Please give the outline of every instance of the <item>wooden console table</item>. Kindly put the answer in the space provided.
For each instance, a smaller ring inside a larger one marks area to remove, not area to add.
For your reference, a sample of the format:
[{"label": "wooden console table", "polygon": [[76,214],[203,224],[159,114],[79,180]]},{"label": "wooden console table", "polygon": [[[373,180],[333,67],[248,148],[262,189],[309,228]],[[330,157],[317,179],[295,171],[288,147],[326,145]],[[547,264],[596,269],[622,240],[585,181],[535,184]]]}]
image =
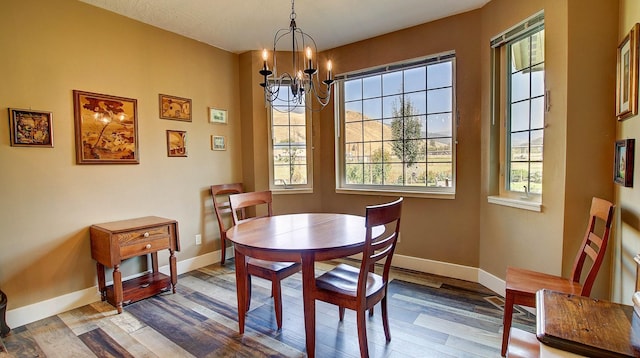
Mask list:
[{"label": "wooden console table", "polygon": [[[540,354],[541,358],[546,356],[543,351],[543,345],[574,354],[562,354],[562,356],[613,357],[640,357],[640,346],[639,317],[635,314],[632,306],[619,304],[607,301],[594,299],[587,297],[562,293],[545,289],[538,291],[536,295],[537,318],[537,338],[542,344]],[[560,356],[559,352],[555,351],[548,356]]]},{"label": "wooden console table", "polygon": [[[175,252],[180,250],[179,246],[178,223],[174,220],[159,217],[149,216],[134,219],[91,225],[90,233],[92,258],[97,261],[97,270],[98,284],[102,301],[106,300],[117,308],[118,313],[122,312],[123,304],[129,304],[171,289],[176,292],[177,277]],[[120,267],[122,260],[147,254],[151,254],[152,270],[145,275],[123,282]],[[157,251],[165,249],[169,250],[170,277],[159,272],[158,268]],[[113,284],[106,287],[105,280],[105,266],[113,268]]]}]

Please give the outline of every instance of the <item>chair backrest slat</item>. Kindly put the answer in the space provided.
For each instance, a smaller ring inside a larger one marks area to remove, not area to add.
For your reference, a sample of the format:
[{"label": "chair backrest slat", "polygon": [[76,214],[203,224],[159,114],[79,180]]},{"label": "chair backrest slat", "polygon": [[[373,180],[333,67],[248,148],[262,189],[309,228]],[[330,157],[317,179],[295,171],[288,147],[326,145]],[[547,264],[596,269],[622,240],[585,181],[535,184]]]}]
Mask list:
[{"label": "chair backrest slat", "polygon": [[233,183],[229,184],[212,185],[210,189],[212,197],[214,210],[216,215],[220,232],[221,235],[225,235],[227,228],[224,224],[223,215],[231,212],[230,205],[227,196],[234,194],[242,193],[243,191],[242,183]]},{"label": "chair backrest slat", "polygon": [[[231,195],[229,197],[230,206],[234,225],[236,225],[246,221],[255,219],[259,217],[268,216],[272,216],[272,191],[260,191],[258,192],[249,192]],[[267,215],[250,217],[252,218],[247,217],[245,209],[252,207],[257,207],[265,204],[267,208]]]},{"label": "chair backrest slat", "polygon": [[[581,294],[583,296],[589,296],[594,282],[605,255],[613,220],[613,214],[615,206],[610,202],[606,200],[594,197],[591,205],[589,222],[587,226],[586,232],[575,260],[571,275],[574,282],[580,282],[581,278],[585,277]],[[591,257],[591,266],[585,267],[586,257]],[[595,231],[598,226],[602,232],[599,236]]]}]

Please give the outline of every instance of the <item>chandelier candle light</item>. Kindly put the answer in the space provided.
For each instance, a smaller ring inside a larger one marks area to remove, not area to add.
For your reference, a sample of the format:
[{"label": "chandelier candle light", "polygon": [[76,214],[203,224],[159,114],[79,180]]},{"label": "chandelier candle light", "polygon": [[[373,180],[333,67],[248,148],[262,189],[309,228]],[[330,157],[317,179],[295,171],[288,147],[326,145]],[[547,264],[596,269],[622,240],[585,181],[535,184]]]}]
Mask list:
[{"label": "chandelier candle light", "polygon": [[[288,112],[302,105],[310,110],[314,110],[313,100],[317,101],[320,106],[319,111],[328,104],[330,98],[332,85],[334,81],[332,75],[332,64],[330,59],[327,63],[327,79],[322,81],[324,87],[320,84],[317,67],[317,49],[316,44],[312,37],[297,27],[295,19],[294,0],[292,0],[289,29],[281,29],[276,32],[274,39],[272,63],[273,71],[269,69],[269,54],[266,48],[262,51],[263,66],[259,73],[264,77],[264,82],[259,84],[264,88],[265,98],[265,103],[278,102],[278,110],[286,106]],[[291,42],[292,70],[293,75],[285,71],[278,76],[277,63],[277,44],[283,38],[290,38]],[[304,100],[306,95],[310,101]],[[314,52],[316,61],[314,66]]]}]

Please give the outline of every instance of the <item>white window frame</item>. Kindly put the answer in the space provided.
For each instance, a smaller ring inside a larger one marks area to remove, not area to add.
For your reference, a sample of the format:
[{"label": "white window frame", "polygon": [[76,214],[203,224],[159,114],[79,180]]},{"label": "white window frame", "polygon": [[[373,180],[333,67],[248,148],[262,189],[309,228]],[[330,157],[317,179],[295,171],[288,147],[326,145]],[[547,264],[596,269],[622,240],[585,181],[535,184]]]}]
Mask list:
[{"label": "white window frame", "polygon": [[[492,141],[491,145],[494,149],[499,147],[499,150],[491,150],[492,155],[499,155],[499,166],[498,173],[490,178],[493,184],[489,186],[497,189],[488,196],[488,202],[495,204],[539,212],[542,210],[542,193],[537,193],[509,190],[510,183],[509,178],[511,158],[509,138],[511,131],[509,127],[510,115],[509,102],[510,90],[508,77],[510,74],[508,61],[512,58],[507,52],[510,45],[527,36],[544,29],[544,11],[540,11],[532,16],[495,37],[491,41],[491,123]],[[547,92],[545,87],[543,98],[545,116],[547,109]],[[542,161],[544,167],[544,157]]]},{"label": "white window frame", "polygon": [[307,184],[276,183],[274,179],[275,175],[274,146],[274,132],[273,125],[274,121],[273,117],[274,107],[269,103],[266,107],[268,122],[268,132],[269,138],[268,142],[269,170],[269,189],[276,194],[290,194],[313,193],[313,146],[312,135],[313,131],[312,124],[312,112],[302,104],[296,106],[300,108],[304,108],[305,118],[306,148],[306,160]]},{"label": "white window frame", "polygon": [[[422,58],[414,59],[336,76],[338,83],[335,87],[334,113],[335,123],[335,148],[336,158],[335,162],[336,170],[336,192],[347,194],[363,194],[418,197],[445,199],[454,199],[457,181],[456,171],[457,143],[456,134],[457,136],[458,114],[456,103],[456,61],[455,50]],[[344,81],[350,79],[393,72],[400,69],[410,69],[446,61],[452,61],[452,84],[451,88],[452,94],[451,127],[452,175],[450,187],[436,187],[401,185],[382,185],[346,184],[345,144],[343,136],[345,123],[344,94],[342,88]]]}]

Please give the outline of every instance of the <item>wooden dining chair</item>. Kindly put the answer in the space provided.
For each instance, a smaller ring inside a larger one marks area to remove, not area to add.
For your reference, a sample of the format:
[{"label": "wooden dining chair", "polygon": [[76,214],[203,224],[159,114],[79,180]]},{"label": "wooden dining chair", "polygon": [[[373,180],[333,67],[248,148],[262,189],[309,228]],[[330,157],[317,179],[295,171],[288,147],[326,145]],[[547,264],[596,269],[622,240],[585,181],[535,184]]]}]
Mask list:
[{"label": "wooden dining chair", "polygon": [[[344,317],[345,307],[356,311],[358,335],[361,357],[369,357],[368,353],[365,312],[369,309],[372,316],[374,304],[381,303],[383,326],[387,343],[391,340],[388,318],[387,305],[387,287],[392,259],[400,230],[400,222],[403,197],[395,201],[366,208],[366,236],[360,268],[342,264],[316,278],[314,287],[311,294],[314,299],[338,305],[340,322]],[[384,259],[382,275],[374,273],[375,264]],[[383,225],[385,228],[384,232],[374,236],[373,229]]]},{"label": "wooden dining chair", "polygon": [[[515,267],[508,267],[506,274],[506,286],[503,322],[503,331],[501,355],[506,356],[511,328],[514,304],[530,307],[535,307],[535,295],[537,291],[544,288],[575,295],[589,296],[606,251],[613,219],[614,205],[608,201],[594,197],[591,204],[590,217],[584,237],[574,263],[570,279]],[[582,283],[580,277],[585,277]]]},{"label": "wooden dining chair", "polygon": [[[256,276],[271,281],[272,285],[272,295],[273,299],[277,325],[279,330],[282,326],[282,305],[281,280],[292,275],[301,269],[301,262],[277,262],[261,260],[247,257],[247,301],[246,310],[248,311],[250,307],[251,295],[251,277]],[[272,195],[271,191],[261,191],[259,192],[250,192],[230,195],[229,199],[234,225],[240,225],[244,222],[266,216],[272,216]],[[266,206],[266,215],[248,217],[246,209],[253,207],[257,209],[262,206]]]},{"label": "wooden dining chair", "polygon": [[[225,225],[224,216],[230,214],[231,210],[228,198],[228,195],[242,193],[243,191],[243,187],[242,183],[233,183],[229,184],[212,185],[210,189],[213,202],[213,205],[219,228],[221,242],[220,247],[221,255],[220,264],[224,265],[226,261],[226,231],[230,228]],[[232,220],[226,219],[230,222]]]}]

